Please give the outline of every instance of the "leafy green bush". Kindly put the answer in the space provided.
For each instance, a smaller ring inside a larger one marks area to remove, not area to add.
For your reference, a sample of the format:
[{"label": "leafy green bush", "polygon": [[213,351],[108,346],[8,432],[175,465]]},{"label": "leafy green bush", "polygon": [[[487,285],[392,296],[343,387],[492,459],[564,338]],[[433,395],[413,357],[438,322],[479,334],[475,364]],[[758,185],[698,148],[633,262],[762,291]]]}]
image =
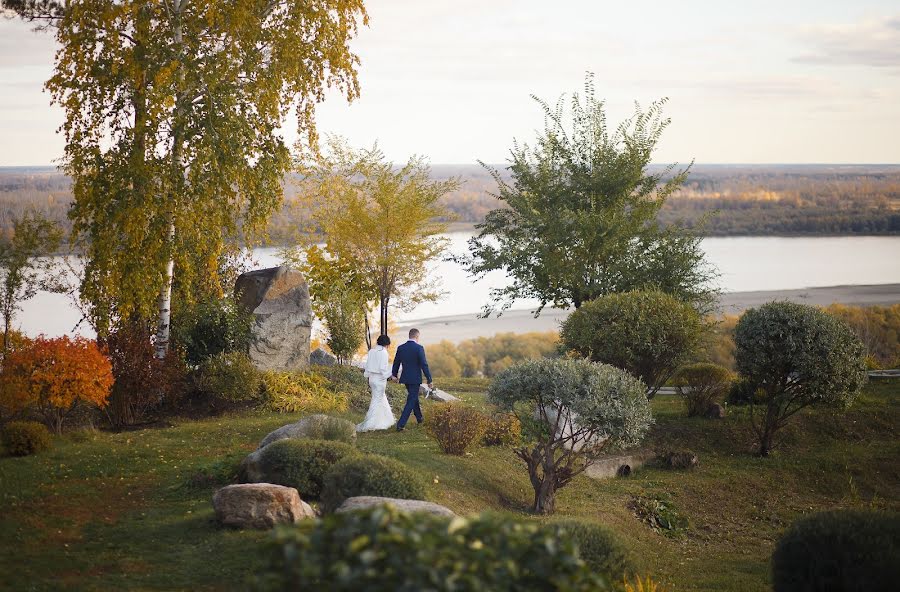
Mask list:
[{"label": "leafy green bush", "polygon": [[356,440],[356,425],[352,422],[346,419],[317,414],[305,418],[305,437],[311,439],[333,441],[340,441],[350,444],[354,444]]},{"label": "leafy green bush", "polygon": [[660,291],[634,291],[606,295],[586,303],[576,310],[563,322],[560,335],[563,343],[568,350],[597,362],[602,362],[628,371],[642,380],[648,387],[648,396],[652,397],[674,373],[678,367],[690,360],[692,354],[699,347],[706,328],[699,313],[690,305]]},{"label": "leafy green bush", "polygon": [[325,475],[322,497],[326,511],[335,511],[347,498],[359,496],[374,496],[404,499],[422,500],[425,496],[424,488],[415,473],[400,461],[377,455],[366,455],[346,458],[334,464]]},{"label": "leafy green bush", "polygon": [[49,431],[43,424],[32,421],[12,421],[3,426],[0,437],[8,454],[15,456],[26,456],[49,449],[52,443]]},{"label": "leafy green bush", "polygon": [[728,392],[726,400],[729,405],[742,406],[750,404],[751,402],[758,403],[763,402],[765,394],[757,385],[745,378],[739,377],[732,382]]},{"label": "leafy green bush", "polygon": [[722,401],[727,393],[735,376],[728,368],[712,363],[703,362],[688,365],[681,368],[676,372],[673,382],[679,395],[684,399],[689,417],[703,416],[712,404]]},{"label": "leafy green bush", "polygon": [[576,544],[570,539],[559,539],[556,530],[502,516],[484,515],[470,519],[450,519],[424,514],[402,513],[391,507],[379,507],[371,510],[326,516],[309,528],[294,526],[280,527],[267,545],[270,556],[269,566],[257,579],[262,590],[308,590],[326,588],[331,592],[369,591],[380,592],[427,590],[438,592],[506,592],[530,590],[553,590],[559,592],[581,592],[610,590],[602,578],[592,572],[578,556]]},{"label": "leafy green bush", "polygon": [[485,432],[487,425],[487,418],[479,411],[471,407],[460,404],[442,404],[435,405],[429,416],[426,426],[427,431],[437,442],[442,451],[447,454],[461,455],[471,446],[480,442]]},{"label": "leafy green bush", "polygon": [[311,372],[303,373],[270,371],[265,373],[263,380],[266,403],[269,409],[284,413],[314,413],[343,412],[347,410],[350,399],[346,393],[333,390],[330,386],[329,380],[320,374]]},{"label": "leafy green bush", "polygon": [[238,482],[241,462],[246,455],[241,451],[199,465],[193,474],[187,479],[187,486],[199,489],[222,486]]},{"label": "leafy green bush", "polygon": [[485,432],[481,442],[487,446],[512,446],[519,443],[521,439],[521,423],[516,415],[512,413],[506,413],[500,412],[493,415],[487,419]]},{"label": "leafy green bush", "polygon": [[601,574],[610,581],[621,581],[626,574],[631,575],[635,569],[628,550],[621,542],[612,531],[605,527],[592,523],[571,519],[555,522],[554,526],[560,531],[560,538],[567,537],[573,538],[578,546],[580,556],[594,572]]},{"label": "leafy green bush", "polygon": [[798,411],[807,406],[821,403],[846,408],[853,400],[867,380],[864,346],[847,323],[814,307],[788,302],[771,302],[745,312],[735,327],[735,363],[739,373],[762,390],[763,402],[766,408],[759,421],[750,413],[751,424],[759,440],[758,455],[767,456],[773,448],[775,433]]},{"label": "leafy green bush", "polygon": [[772,557],[772,582],[774,592],[834,591],[847,592],[867,592],[895,590],[900,578],[900,513],[854,510],[840,510],[820,513],[800,519],[791,526],[777,544]]},{"label": "leafy green bush", "polygon": [[231,297],[201,302],[175,313],[175,321],[172,325],[172,336],[174,344],[183,351],[187,362],[193,366],[199,365],[208,358],[222,353],[237,352],[247,353],[251,341],[253,318],[252,313],[243,310]]},{"label": "leafy green bush", "polygon": [[245,403],[258,402],[261,397],[262,375],[255,367],[247,354],[236,352],[221,352],[210,357],[202,362],[196,374],[196,381],[198,390],[218,401],[229,403]]},{"label": "leafy green bush", "polygon": [[306,439],[284,439],[272,443],[264,449],[260,459],[260,466],[266,482],[297,488],[303,499],[318,499],[322,494],[326,473],[339,461],[359,454],[358,450],[352,446],[343,442]]}]

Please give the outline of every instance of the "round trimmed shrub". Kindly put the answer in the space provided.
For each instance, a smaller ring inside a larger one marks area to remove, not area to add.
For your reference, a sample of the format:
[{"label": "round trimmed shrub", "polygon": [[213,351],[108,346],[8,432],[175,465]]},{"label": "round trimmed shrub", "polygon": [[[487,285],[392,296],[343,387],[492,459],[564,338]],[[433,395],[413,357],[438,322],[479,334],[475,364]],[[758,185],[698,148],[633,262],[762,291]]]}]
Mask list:
[{"label": "round trimmed shrub", "polygon": [[678,393],[684,400],[688,417],[704,416],[712,404],[722,401],[728,392],[735,377],[734,373],[726,367],[714,363],[702,362],[684,366],[677,371],[673,381]]},{"label": "round trimmed shrub", "polygon": [[554,529],[504,516],[484,515],[468,519],[462,518],[450,519],[424,514],[404,513],[388,506],[364,511],[328,515],[310,527],[288,526],[278,528],[266,544],[270,562],[257,577],[257,585],[264,591],[327,589],[331,592],[421,590],[471,592],[480,591],[553,590],[571,592],[601,592],[611,588],[579,558],[575,542],[567,538],[560,539]]},{"label": "round trimmed shrub", "polygon": [[13,421],[6,424],[0,433],[3,444],[8,454],[15,456],[26,456],[49,449],[51,445],[51,437],[49,431],[43,424],[32,421]]},{"label": "round trimmed shrub", "polygon": [[356,425],[351,421],[341,418],[320,414],[315,414],[306,418],[304,437],[311,439],[334,441],[339,441],[351,444],[355,444],[357,438]]},{"label": "round trimmed shrub", "polygon": [[345,442],[307,439],[284,439],[275,442],[264,448],[260,460],[260,466],[266,482],[292,487],[297,489],[303,499],[318,499],[321,495],[326,474],[333,465],[346,458],[359,455],[358,450]]},{"label": "round trimmed shrub", "polygon": [[600,362],[624,369],[641,379],[647,386],[651,399],[681,365],[690,360],[692,354],[699,346],[706,327],[699,313],[691,305],[661,291],[632,291],[605,295],[586,303],[572,313],[562,324],[560,338],[566,349],[596,362]]},{"label": "round trimmed shrub", "polygon": [[333,512],[348,498],[359,496],[373,496],[403,499],[423,500],[425,496],[424,487],[412,470],[401,462],[394,459],[376,455],[365,455],[346,458],[332,466],[325,476],[322,497],[326,511]]},{"label": "round trimmed shrub", "polygon": [[612,581],[621,581],[625,575],[632,575],[635,569],[629,552],[611,530],[598,524],[573,520],[562,520],[554,523],[554,527],[558,530],[561,536],[571,537],[577,544],[580,557],[594,572],[602,575]]},{"label": "round trimmed shrub", "polygon": [[777,544],[772,557],[772,582],[774,592],[812,592],[819,591],[848,592],[870,592],[894,590],[900,578],[900,514],[874,511],[852,510],[839,510],[819,513],[799,520],[793,524]]}]

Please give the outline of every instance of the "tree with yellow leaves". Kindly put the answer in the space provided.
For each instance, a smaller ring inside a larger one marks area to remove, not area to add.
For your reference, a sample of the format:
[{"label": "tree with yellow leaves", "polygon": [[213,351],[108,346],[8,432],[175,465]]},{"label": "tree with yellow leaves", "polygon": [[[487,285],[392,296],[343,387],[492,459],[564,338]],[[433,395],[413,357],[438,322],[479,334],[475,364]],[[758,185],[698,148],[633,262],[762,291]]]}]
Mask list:
[{"label": "tree with yellow leaves", "polygon": [[324,236],[326,250],[330,259],[350,268],[358,275],[362,292],[366,299],[377,301],[380,313],[379,326],[381,334],[387,334],[389,309],[392,302],[402,308],[410,308],[419,303],[438,299],[441,293],[428,272],[428,266],[445,252],[447,240],[440,235],[446,230],[447,211],[438,203],[442,196],[458,187],[459,179],[436,181],[430,180],[430,168],[423,157],[413,156],[403,166],[394,167],[376,145],[369,149],[358,150],[351,147],[341,138],[330,137],[327,152],[304,159],[297,167],[306,180],[303,197],[309,202],[317,232]]},{"label": "tree with yellow leaves", "polygon": [[293,109],[298,131],[311,147],[316,146],[315,107],[330,86],[351,100],[360,93],[356,73],[359,60],[348,46],[360,23],[368,23],[363,0],[311,0],[299,3],[270,0],[71,0],[3,0],[3,7],[29,20],[53,26],[59,46],[54,73],[46,85],[56,103],[64,109],[65,156],[63,169],[73,178],[74,203],[70,212],[76,237],[83,242],[87,261],[80,295],[89,305],[91,320],[102,337],[115,322],[132,317],[159,318],[155,342],[158,357],[164,355],[168,345],[172,292],[184,304],[222,290],[219,273],[224,253],[240,237],[260,236],[270,215],[282,204],[282,179],[292,163],[280,129]]}]

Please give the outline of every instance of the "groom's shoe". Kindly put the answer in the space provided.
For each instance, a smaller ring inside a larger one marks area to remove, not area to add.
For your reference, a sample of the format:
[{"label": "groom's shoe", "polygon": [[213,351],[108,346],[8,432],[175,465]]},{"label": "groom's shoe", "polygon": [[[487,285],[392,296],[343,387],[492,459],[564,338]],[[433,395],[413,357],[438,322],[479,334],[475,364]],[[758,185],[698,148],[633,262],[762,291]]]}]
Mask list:
[{"label": "groom's shoe", "polygon": [[405,427],[403,427],[397,426],[396,429],[397,432],[400,432],[405,431]]}]

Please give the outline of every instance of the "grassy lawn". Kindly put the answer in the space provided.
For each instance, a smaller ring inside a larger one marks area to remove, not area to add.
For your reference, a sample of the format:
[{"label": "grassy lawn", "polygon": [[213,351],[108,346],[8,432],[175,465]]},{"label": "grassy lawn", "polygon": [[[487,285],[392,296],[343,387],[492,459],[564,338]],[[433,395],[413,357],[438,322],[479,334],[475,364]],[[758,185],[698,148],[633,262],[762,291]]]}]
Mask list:
[{"label": "grassy lawn", "polygon": [[[161,590],[239,590],[261,560],[256,549],[267,533],[220,529],[214,523],[210,499],[217,483],[269,431],[299,417],[264,413],[243,413],[199,421],[173,420],[171,427],[120,433],[80,432],[57,439],[53,450],[28,458],[0,458],[0,589],[25,590]],[[646,573],[654,574],[672,590],[767,591],[768,560],[775,541],[790,522],[802,514],[837,507],[900,507],[900,382],[870,384],[865,394],[846,415],[825,409],[803,411],[786,430],[782,447],[772,458],[758,459],[749,454],[752,438],[740,408],[723,421],[686,419],[674,397],[658,397],[653,403],[657,423],[646,445],[654,449],[689,449],[700,455],[701,467],[689,473],[643,468],[626,478],[599,482],[581,477],[559,494],[557,515],[599,522],[617,531]],[[532,494],[524,468],[508,449],[484,447],[465,457],[445,456],[414,422],[403,434],[388,432],[360,435],[359,448],[400,459],[414,468],[428,484],[428,498],[463,514],[494,510],[527,516]],[[673,537],[657,533],[636,519],[628,506],[634,495],[667,498],[690,525]],[[483,384],[459,384],[456,391],[469,403],[484,407]]]}]

